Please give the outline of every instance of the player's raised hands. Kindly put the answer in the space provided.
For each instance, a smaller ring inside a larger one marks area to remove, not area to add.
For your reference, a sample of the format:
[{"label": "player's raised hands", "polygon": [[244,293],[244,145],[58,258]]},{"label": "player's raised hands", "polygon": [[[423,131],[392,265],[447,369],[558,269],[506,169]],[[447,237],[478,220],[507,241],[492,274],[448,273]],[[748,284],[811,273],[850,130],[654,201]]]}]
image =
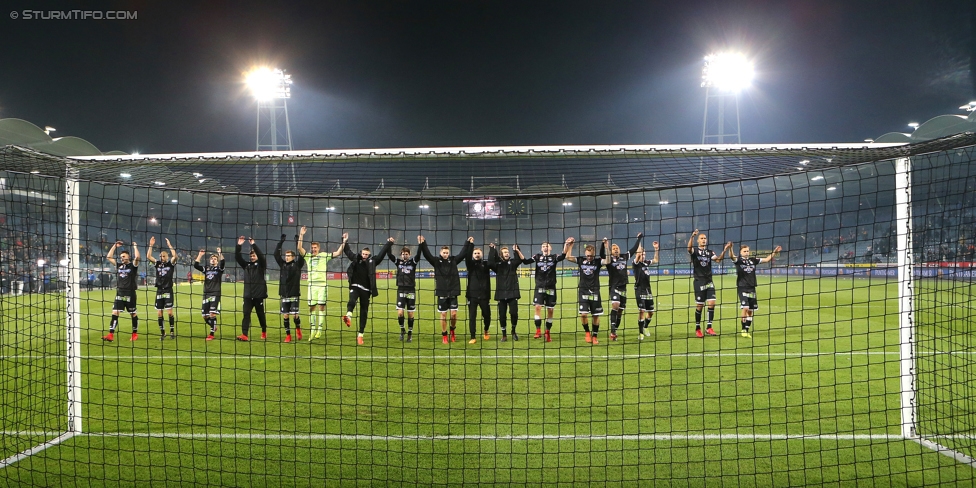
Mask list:
[{"label": "player's raised hands", "polygon": [[513,244],[512,247],[513,250],[517,252],[519,252],[519,248],[518,244]]},{"label": "player's raised hands", "polygon": [[117,246],[123,246],[124,244],[125,243],[121,240],[119,240],[115,242],[116,247]]},{"label": "player's raised hands", "polygon": [[659,242],[657,241],[653,241],[652,244],[653,249],[656,251],[660,250],[659,249]]},{"label": "player's raised hands", "polygon": [[348,241],[348,233],[343,233],[342,236],[342,242],[344,242],[344,243]]},{"label": "player's raised hands", "polygon": [[156,237],[152,236],[149,241],[149,246],[150,248],[154,246],[155,244],[155,238]]},{"label": "player's raised hands", "polygon": [[304,236],[307,231],[307,227],[303,225],[300,229],[299,235],[302,236]]},{"label": "player's raised hands", "polygon": [[474,242],[474,238],[469,236],[467,239],[467,243],[468,242],[473,244]]},{"label": "player's raised hands", "polygon": [[245,241],[245,237],[240,235],[237,241],[237,245],[243,245],[243,244]]},{"label": "player's raised hands", "polygon": [[491,243],[489,243],[489,248],[494,249],[495,247],[495,243],[493,242]]},{"label": "player's raised hands", "polygon": [[168,247],[173,247],[168,238],[165,238],[165,241]]},{"label": "player's raised hands", "polygon": [[575,238],[574,237],[570,237],[565,241],[567,245],[568,244],[571,244],[575,242]]},{"label": "player's raised hands", "polygon": [[248,238],[249,244],[253,246],[254,245],[254,241],[253,237],[250,237]]},{"label": "player's raised hands", "polygon": [[216,248],[216,253],[218,254],[222,254],[221,248],[219,247]]},{"label": "player's raised hands", "polygon": [[695,229],[692,234],[692,236],[697,236],[699,233],[699,229]]},{"label": "player's raised hands", "polygon": [[782,247],[777,245],[773,251],[774,253],[778,253],[778,252],[782,251]]},{"label": "player's raised hands", "polygon": [[734,242],[730,241],[729,242],[728,241],[724,247],[726,249],[730,249],[733,247],[733,243]]},{"label": "player's raised hands", "polygon": [[639,238],[643,237],[643,232],[639,232],[636,237]]},{"label": "player's raised hands", "polygon": [[418,234],[417,239],[418,244],[424,243],[425,242],[425,238],[421,235],[419,235]]},{"label": "player's raised hands", "polygon": [[388,242],[393,243],[395,243],[395,238],[391,236],[391,237],[388,238]]}]

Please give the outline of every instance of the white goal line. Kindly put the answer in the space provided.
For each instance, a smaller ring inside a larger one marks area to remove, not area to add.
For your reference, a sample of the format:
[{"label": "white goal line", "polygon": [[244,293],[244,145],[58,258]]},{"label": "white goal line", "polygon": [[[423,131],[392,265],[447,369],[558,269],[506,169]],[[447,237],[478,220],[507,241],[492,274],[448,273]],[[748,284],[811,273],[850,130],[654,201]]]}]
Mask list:
[{"label": "white goal line", "polygon": [[[898,434],[752,434],[740,433],[632,434],[598,435],[545,434],[535,435],[489,435],[469,434],[447,435],[380,435],[358,434],[275,434],[220,432],[210,433],[153,432],[93,432],[74,434],[80,437],[107,438],[171,438],[209,440],[311,440],[328,441],[332,440],[353,441],[498,441],[669,441],[811,441],[903,441],[913,440]],[[3,435],[16,436],[58,435],[58,432],[1,431]],[[931,439],[976,439],[976,435],[955,434],[942,436],[930,436]]]},{"label": "white goal line", "polygon": [[[231,353],[223,354],[139,355],[124,356],[116,355],[97,355],[81,356],[87,360],[268,360],[283,359],[338,360],[375,360],[379,361],[421,359],[463,359],[467,360],[488,359],[631,359],[658,358],[710,358],[733,357],[760,357],[783,358],[845,356],[896,356],[900,353],[896,351],[852,351],[848,352],[774,352],[752,353],[736,352],[649,354],[589,355],[530,354],[526,355],[486,354],[398,355],[237,355]],[[4,359],[64,359],[63,355],[12,355],[0,357]]]}]

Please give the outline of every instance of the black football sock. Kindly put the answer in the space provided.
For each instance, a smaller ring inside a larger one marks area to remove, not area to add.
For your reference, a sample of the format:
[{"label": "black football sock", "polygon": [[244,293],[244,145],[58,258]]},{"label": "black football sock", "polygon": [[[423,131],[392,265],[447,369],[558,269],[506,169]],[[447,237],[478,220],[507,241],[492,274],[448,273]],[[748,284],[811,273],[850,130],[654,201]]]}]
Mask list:
[{"label": "black football sock", "polygon": [[175,331],[175,315],[170,315],[169,318],[169,323],[170,327],[169,330],[172,335]]},{"label": "black football sock", "polygon": [[697,308],[695,314],[696,330],[699,330],[701,327],[702,314],[702,310],[698,309]]}]

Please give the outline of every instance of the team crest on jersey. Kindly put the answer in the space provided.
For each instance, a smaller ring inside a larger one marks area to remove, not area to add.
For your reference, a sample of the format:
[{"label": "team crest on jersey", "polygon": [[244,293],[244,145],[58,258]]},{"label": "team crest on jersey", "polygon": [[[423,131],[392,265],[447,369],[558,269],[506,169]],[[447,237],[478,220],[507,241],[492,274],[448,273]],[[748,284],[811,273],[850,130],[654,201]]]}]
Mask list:
[{"label": "team crest on jersey", "polygon": [[119,278],[125,278],[130,274],[131,270],[128,266],[120,266],[118,271],[119,275]]},{"label": "team crest on jersey", "polygon": [[584,274],[588,276],[593,275],[594,271],[598,268],[594,265],[583,265],[582,267],[581,265],[581,270]]}]

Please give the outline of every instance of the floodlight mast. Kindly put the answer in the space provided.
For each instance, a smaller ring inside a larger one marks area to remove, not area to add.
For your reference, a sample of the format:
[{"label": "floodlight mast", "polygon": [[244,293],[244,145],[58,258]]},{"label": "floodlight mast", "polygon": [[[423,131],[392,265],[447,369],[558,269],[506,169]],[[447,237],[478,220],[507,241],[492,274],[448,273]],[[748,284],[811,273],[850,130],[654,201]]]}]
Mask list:
[{"label": "floodlight mast", "polygon": [[[753,77],[753,64],[740,53],[727,52],[705,56],[703,69],[701,86],[706,88],[705,107],[702,136],[702,144],[713,143],[723,144],[728,143],[741,144],[741,138],[738,105],[738,93],[750,85]],[[709,105],[715,105],[716,116],[709,120]],[[728,108],[734,113],[734,122],[726,113]],[[734,129],[726,132],[727,121]]]},{"label": "floodlight mast", "polygon": [[[257,103],[256,151],[289,151],[293,149],[287,105],[287,101],[291,96],[292,78],[285,70],[262,67],[250,70],[245,76],[245,81]],[[273,190],[277,191],[279,182],[277,163],[273,167]],[[293,164],[290,164],[292,188],[296,185],[296,177]],[[255,167],[256,184],[260,187],[260,180],[259,167]],[[278,128],[283,121],[283,132]],[[262,125],[268,126],[262,131]],[[279,138],[284,140],[279,143]]]}]

